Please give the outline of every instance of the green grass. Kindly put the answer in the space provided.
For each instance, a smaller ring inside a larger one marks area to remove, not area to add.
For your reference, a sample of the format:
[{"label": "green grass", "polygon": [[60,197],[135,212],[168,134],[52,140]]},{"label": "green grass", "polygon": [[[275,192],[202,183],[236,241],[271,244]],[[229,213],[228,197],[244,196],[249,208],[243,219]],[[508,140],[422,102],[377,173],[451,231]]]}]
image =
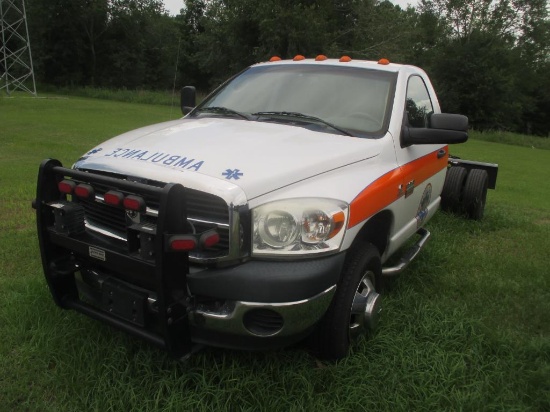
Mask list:
[{"label": "green grass", "polygon": [[495,162],[500,166],[497,190],[489,193],[485,219],[479,223],[440,213],[428,224],[433,237],[426,249],[384,297],[384,316],[376,334],[358,343],[351,355],[338,364],[320,363],[301,347],[260,353],[205,349],[186,362],[176,362],[155,348],[71,311],[63,311],[55,306],[44,282],[37,244],[31,203],[39,162],[46,157],[58,157],[66,166],[91,147],[113,135],[146,124],[178,117],[169,107],[120,103],[79,98],[59,99],[12,99],[0,99],[0,314],[0,411],[43,411],[260,410],[388,410],[463,410],[550,411],[550,185],[550,152],[477,140],[452,147],[452,153],[468,159]]},{"label": "green grass", "polygon": [[38,88],[39,92],[39,96],[46,95],[51,95],[93,98],[107,100],[119,101],[131,103],[137,103],[161,105],[166,105],[170,106],[173,104],[179,108],[179,90],[174,93],[170,91],[136,90],[122,89],[112,89],[92,87],[63,87],[59,88],[42,84]]},{"label": "green grass", "polygon": [[511,132],[491,131],[483,132],[475,131],[471,131],[470,134],[471,139],[480,140],[496,143],[527,147],[533,149],[541,149],[550,150],[550,138],[545,138],[537,136],[527,135],[519,135]]},{"label": "green grass", "polygon": [[[160,105],[172,106],[179,109],[180,90],[170,91],[148,90],[112,89],[92,87],[57,87],[46,85],[38,85],[39,96],[47,96],[82,97],[133,103]],[[197,92],[197,101],[199,102],[205,97],[205,93]]]}]

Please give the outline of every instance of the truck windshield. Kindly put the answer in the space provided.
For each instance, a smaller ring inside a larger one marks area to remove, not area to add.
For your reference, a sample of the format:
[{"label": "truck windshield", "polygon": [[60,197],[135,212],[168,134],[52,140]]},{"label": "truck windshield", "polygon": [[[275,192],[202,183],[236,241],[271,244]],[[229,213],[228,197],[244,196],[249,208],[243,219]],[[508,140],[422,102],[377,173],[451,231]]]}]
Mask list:
[{"label": "truck windshield", "polygon": [[334,133],[335,129],[344,131],[340,134],[351,134],[363,137],[370,137],[383,135],[387,129],[397,73],[393,73],[352,67],[323,65],[289,65],[260,66],[251,67],[225,84],[197,108],[196,114],[228,113],[232,112],[247,116],[250,120],[307,123],[315,123],[314,118],[318,119],[327,132]]}]

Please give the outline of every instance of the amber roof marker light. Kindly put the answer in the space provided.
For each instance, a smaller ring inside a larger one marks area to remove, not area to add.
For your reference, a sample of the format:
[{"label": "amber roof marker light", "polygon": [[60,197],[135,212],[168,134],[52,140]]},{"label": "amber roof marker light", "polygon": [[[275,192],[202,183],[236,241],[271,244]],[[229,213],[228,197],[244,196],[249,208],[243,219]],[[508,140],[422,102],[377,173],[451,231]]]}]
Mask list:
[{"label": "amber roof marker light", "polygon": [[390,61],[389,60],[385,58],[381,58],[378,62],[378,64],[383,65],[389,65],[390,63]]}]

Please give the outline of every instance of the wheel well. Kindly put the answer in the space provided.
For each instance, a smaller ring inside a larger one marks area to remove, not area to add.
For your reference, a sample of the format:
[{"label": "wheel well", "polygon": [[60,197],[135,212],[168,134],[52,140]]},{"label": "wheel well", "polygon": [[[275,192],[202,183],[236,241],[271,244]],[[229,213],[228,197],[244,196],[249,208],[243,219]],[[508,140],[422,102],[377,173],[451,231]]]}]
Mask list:
[{"label": "wheel well", "polygon": [[374,245],[378,250],[381,256],[382,256],[388,246],[390,230],[393,222],[393,215],[389,210],[385,210],[371,217],[361,229],[354,240],[354,244],[359,241],[366,241]]}]

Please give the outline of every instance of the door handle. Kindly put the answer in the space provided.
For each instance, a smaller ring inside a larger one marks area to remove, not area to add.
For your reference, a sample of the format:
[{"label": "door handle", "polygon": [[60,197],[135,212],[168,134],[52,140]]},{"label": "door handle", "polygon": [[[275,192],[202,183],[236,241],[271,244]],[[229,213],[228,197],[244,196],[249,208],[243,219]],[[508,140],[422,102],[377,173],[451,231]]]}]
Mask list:
[{"label": "door handle", "polygon": [[405,198],[409,197],[413,192],[415,187],[415,182],[416,181],[412,180],[411,181],[407,183],[405,191]]}]

